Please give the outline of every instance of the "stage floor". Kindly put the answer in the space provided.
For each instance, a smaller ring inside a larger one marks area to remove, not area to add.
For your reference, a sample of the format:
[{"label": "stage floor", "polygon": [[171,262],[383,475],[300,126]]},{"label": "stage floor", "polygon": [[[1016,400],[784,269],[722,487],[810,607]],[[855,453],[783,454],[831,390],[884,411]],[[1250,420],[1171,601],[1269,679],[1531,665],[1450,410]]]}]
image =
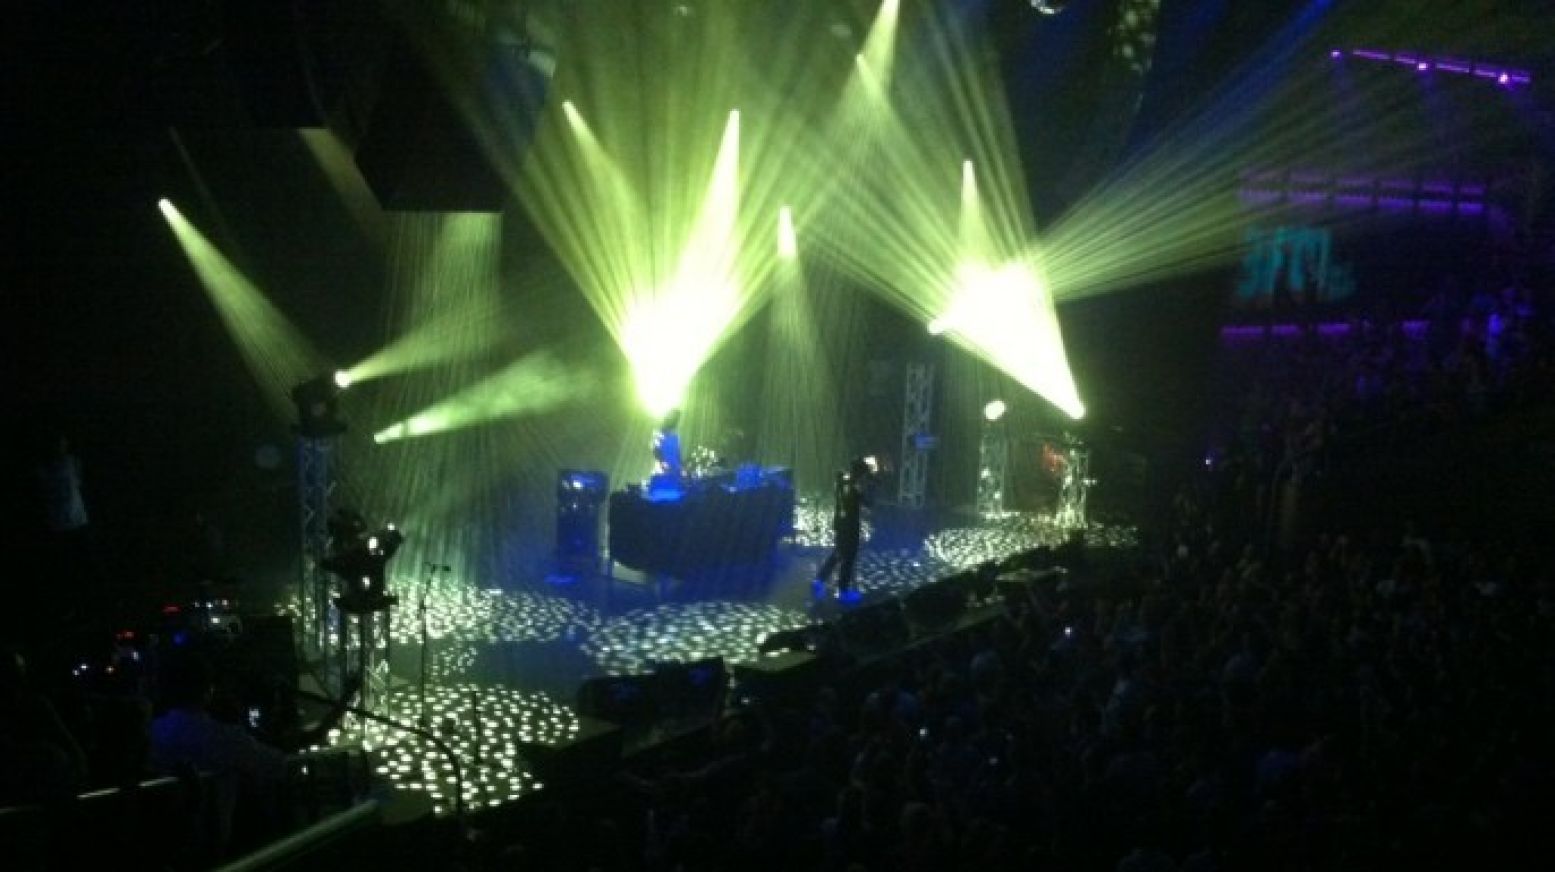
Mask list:
[{"label": "stage floor", "polygon": [[[781,547],[772,565],[736,569],[705,579],[648,578],[620,567],[609,573],[575,578],[553,576],[500,587],[458,577],[432,581],[427,599],[427,722],[461,757],[469,809],[500,805],[543,787],[521,758],[520,743],[554,744],[575,737],[582,723],[574,708],[575,691],[586,678],[649,671],[653,662],[722,657],[730,665],[754,659],[765,635],[830,619],[851,606],[813,597],[810,581],[829,549],[822,517],[801,515],[795,540]],[[863,605],[903,593],[966,568],[1037,546],[1063,544],[1068,533],[1043,516],[1014,514],[1000,518],[953,521],[924,537],[920,548],[884,551],[866,545],[860,556],[856,579]],[[390,728],[349,724],[329,738],[331,746],[361,746],[376,753],[379,773],[402,790],[426,792],[438,811],[447,811],[454,793],[451,774],[440,754],[424,741]],[[402,588],[403,606],[392,615],[393,643],[390,655],[391,689],[375,710],[413,724],[421,718],[418,595]],[[1093,524],[1085,534],[1091,549],[1130,549],[1138,543],[1132,526]]]}]

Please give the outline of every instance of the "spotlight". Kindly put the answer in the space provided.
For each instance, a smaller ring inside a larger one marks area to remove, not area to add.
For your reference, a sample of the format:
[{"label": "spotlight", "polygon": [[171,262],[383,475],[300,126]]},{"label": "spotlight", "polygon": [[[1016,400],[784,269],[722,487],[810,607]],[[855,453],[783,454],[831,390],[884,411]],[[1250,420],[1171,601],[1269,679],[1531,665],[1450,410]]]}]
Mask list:
[{"label": "spotlight", "polygon": [[1038,12],[1045,15],[1056,15],[1064,11],[1068,5],[1068,0],[1029,0],[1031,6]]},{"label": "spotlight", "polygon": [[930,321],[926,327],[930,335],[938,336],[944,334],[949,328],[949,323],[947,318],[939,317]]},{"label": "spotlight", "polygon": [[325,438],[339,435],[347,429],[346,423],[339,418],[338,399],[342,386],[340,377],[343,373],[335,373],[330,375],[320,376],[298,385],[291,390],[291,398],[297,408],[298,415],[297,430],[300,435],[309,438]]},{"label": "spotlight", "polygon": [[778,247],[779,256],[784,259],[792,259],[797,256],[797,241],[792,212],[790,206],[784,205],[779,210]]},{"label": "spotlight", "polygon": [[394,602],[387,594],[386,567],[404,542],[404,535],[392,525],[368,534],[360,517],[352,514],[330,519],[334,546],[331,554],[319,563],[350,586],[343,588],[341,605],[349,609],[373,611]]},{"label": "spotlight", "polygon": [[1510,81],[1509,73],[1503,72],[1497,78],[1498,83],[1502,85],[1507,85]]},{"label": "spotlight", "polygon": [[1430,70],[1430,65],[1427,61],[1422,61],[1417,64],[1417,70],[1423,72]]},{"label": "spotlight", "polygon": [[333,381],[337,388],[344,390],[350,387],[352,383],[352,377],[348,371],[342,370],[337,370],[333,375]]},{"label": "spotlight", "polygon": [[1335,59],[1340,59],[1342,56],[1342,51],[1338,49],[1334,49],[1329,52],[1330,58]]},{"label": "spotlight", "polygon": [[985,405],[983,412],[986,421],[990,422],[995,422],[1001,419],[1007,411],[1006,403],[1002,400],[998,399],[994,399]]}]

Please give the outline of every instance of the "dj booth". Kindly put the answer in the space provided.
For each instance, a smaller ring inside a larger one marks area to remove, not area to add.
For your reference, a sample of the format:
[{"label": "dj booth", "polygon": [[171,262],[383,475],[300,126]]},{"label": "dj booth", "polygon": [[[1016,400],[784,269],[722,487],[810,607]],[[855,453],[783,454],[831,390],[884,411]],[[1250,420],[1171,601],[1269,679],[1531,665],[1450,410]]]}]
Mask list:
[{"label": "dj booth", "polygon": [[692,481],[682,488],[633,487],[610,494],[608,516],[611,559],[639,571],[686,578],[733,567],[765,565],[771,558],[780,540],[793,532],[795,497],[787,470],[775,469],[716,476]]}]

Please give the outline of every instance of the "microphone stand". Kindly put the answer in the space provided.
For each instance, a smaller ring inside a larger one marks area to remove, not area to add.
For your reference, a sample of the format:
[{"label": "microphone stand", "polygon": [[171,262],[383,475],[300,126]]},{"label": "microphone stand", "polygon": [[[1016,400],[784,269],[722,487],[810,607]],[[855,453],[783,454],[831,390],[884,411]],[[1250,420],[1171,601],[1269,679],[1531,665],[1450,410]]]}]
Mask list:
[{"label": "microphone stand", "polygon": [[427,729],[429,725],[427,714],[426,694],[428,681],[429,661],[429,630],[427,605],[430,589],[435,573],[440,570],[447,573],[448,566],[430,563],[425,564],[426,573],[419,596],[418,610],[420,656],[418,694],[418,724],[423,729]]},{"label": "microphone stand", "polygon": [[396,720],[350,703],[350,691],[339,700],[298,688],[296,692],[300,697],[332,706],[361,718],[395,728],[430,742],[446,757],[451,767],[455,784],[454,816],[461,835],[465,834],[466,816],[463,775],[458,757],[451,748],[432,731]]}]

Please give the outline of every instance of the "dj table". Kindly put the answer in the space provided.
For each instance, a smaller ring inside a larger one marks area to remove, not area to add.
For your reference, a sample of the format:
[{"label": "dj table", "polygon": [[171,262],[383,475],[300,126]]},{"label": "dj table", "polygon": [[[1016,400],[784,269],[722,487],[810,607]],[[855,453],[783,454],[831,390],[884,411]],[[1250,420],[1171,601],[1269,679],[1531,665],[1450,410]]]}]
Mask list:
[{"label": "dj table", "polygon": [[611,494],[609,502],[609,543],[611,559],[638,570],[684,578],[732,567],[768,564],[780,539],[793,532],[794,490],[779,478],[763,478],[760,483],[739,487],[718,483],[701,483],[674,497],[632,488]]}]

